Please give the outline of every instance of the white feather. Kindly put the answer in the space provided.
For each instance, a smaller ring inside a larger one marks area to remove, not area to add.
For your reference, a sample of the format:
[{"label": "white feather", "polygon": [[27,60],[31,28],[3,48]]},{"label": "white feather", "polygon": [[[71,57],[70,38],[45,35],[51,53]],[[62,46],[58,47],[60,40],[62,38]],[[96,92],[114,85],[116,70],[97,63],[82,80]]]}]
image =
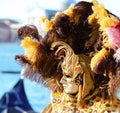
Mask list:
[{"label": "white feather", "polygon": [[120,61],[120,48],[118,48],[115,52],[115,54],[113,56],[116,62],[119,63]]}]

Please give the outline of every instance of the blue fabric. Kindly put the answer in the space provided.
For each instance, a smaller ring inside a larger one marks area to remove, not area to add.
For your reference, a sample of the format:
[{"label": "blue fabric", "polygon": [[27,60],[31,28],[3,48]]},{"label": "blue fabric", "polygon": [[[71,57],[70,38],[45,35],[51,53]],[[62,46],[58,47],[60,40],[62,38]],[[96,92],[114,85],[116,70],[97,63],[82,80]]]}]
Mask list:
[{"label": "blue fabric", "polygon": [[7,109],[17,109],[22,112],[23,111],[33,111],[33,109],[29,103],[29,102],[26,96],[24,88],[24,84],[23,79],[20,79],[12,89],[8,92],[6,92],[3,96],[0,101],[0,113],[4,110]]}]

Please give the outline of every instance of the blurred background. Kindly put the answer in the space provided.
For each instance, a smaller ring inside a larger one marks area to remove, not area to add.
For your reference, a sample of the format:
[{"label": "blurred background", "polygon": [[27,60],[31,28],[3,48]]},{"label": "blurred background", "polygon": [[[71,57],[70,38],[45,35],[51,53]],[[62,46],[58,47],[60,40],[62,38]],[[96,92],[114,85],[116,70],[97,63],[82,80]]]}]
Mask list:
[{"label": "blurred background", "polygon": [[[5,93],[5,92],[9,92],[18,81],[19,81],[20,77],[21,66],[15,62],[14,57],[18,54],[23,54],[23,50],[20,46],[20,40],[18,40],[17,35],[17,30],[22,26],[26,24],[33,24],[39,27],[40,23],[39,22],[39,18],[43,16],[46,16],[49,20],[58,11],[62,11],[69,7],[69,5],[73,3],[74,4],[81,0],[0,0],[0,99],[2,98]],[[24,86],[26,95],[28,100],[34,111],[39,112],[50,102],[50,94],[49,90],[45,88],[41,85],[33,82],[27,79],[24,79]],[[108,10],[117,16],[120,17],[120,6],[119,8],[120,1],[118,0],[111,0],[110,2],[106,0],[99,0]]]}]

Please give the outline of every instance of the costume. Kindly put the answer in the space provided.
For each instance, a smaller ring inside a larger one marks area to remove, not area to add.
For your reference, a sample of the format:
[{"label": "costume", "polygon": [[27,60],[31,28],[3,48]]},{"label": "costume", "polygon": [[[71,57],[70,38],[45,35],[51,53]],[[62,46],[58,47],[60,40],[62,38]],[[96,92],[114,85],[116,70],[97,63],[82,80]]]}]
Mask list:
[{"label": "costume", "polygon": [[32,80],[42,84],[51,90],[51,103],[44,109],[42,113],[110,113],[120,113],[120,102],[118,99],[116,94],[119,87],[120,65],[120,23],[118,18],[114,15],[104,8],[104,6],[96,1],[90,2],[81,1],[74,5],[71,5],[66,11],[56,13],[54,17],[50,20],[47,20],[45,17],[41,18],[41,22],[44,24],[46,32],[45,36],[41,36],[38,32],[37,28],[33,25],[28,25],[21,27],[18,31],[18,35],[21,40],[22,38],[21,45],[25,51],[25,55],[18,55],[14,58],[25,68],[22,72],[24,76]]}]

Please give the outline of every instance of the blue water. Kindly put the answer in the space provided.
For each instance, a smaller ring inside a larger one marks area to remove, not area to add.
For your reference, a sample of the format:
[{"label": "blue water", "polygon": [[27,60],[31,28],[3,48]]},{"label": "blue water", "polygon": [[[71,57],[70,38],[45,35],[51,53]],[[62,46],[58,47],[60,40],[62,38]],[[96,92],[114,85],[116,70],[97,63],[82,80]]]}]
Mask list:
[{"label": "blue water", "polygon": [[[23,54],[23,51],[22,46],[21,48],[19,44],[12,44],[6,43],[8,44],[4,43],[5,44],[0,43],[0,99],[4,93],[7,92],[16,84],[20,77],[20,76],[19,72],[18,74],[2,73],[2,71],[16,71],[18,72],[22,70],[20,69],[22,69],[20,65],[16,63],[16,61],[14,59],[15,55],[19,54]],[[26,94],[29,101],[29,102],[35,111],[38,112],[42,111],[42,110],[50,101],[50,94],[49,90],[44,87],[40,84],[38,84],[27,79],[24,79],[24,85]]]}]

